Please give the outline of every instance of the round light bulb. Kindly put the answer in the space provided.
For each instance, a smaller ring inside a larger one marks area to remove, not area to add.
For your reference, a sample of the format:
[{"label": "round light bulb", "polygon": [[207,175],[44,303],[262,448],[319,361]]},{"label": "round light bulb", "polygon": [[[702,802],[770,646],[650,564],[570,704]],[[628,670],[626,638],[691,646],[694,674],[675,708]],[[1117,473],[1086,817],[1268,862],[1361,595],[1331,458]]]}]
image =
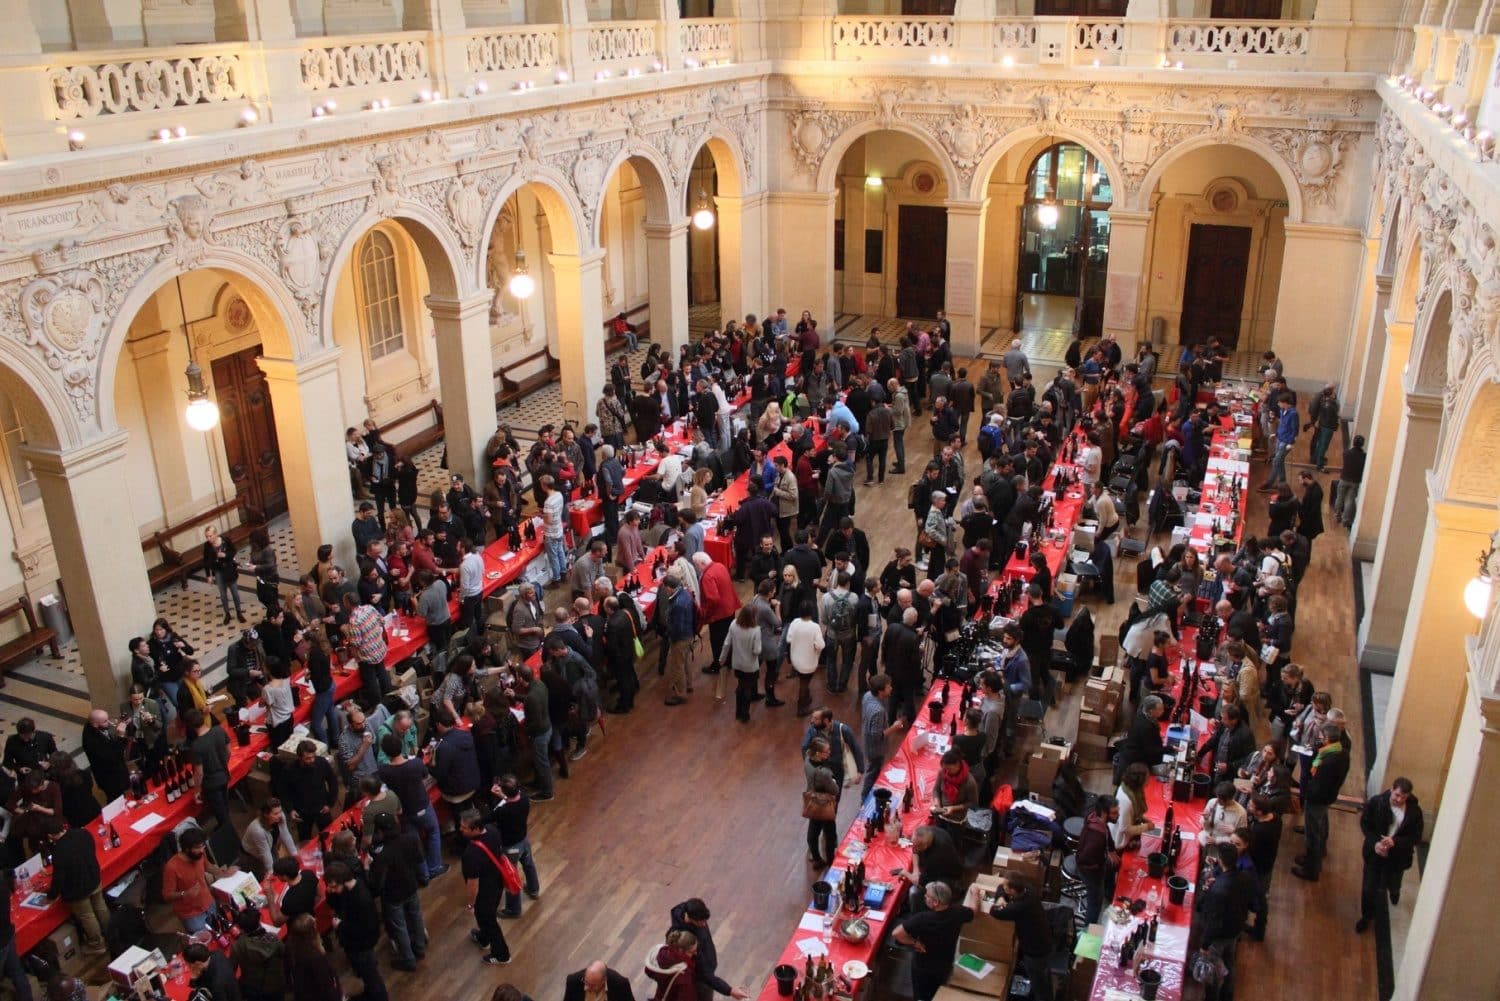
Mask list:
[{"label": "round light bulb", "polygon": [[697,209],[693,215],[692,220],[694,227],[700,230],[707,230],[713,227],[715,220],[714,213],[705,206]]},{"label": "round light bulb", "polygon": [[534,279],[527,272],[519,272],[512,275],[508,284],[508,290],[513,297],[519,300],[527,299],[532,295],[535,289]]},{"label": "round light bulb", "polygon": [[1464,588],[1463,597],[1464,603],[1468,611],[1477,618],[1483,619],[1489,609],[1493,584],[1492,579],[1488,575],[1480,574],[1470,580]]},{"label": "round light bulb", "polygon": [[1044,204],[1039,206],[1037,214],[1039,223],[1044,227],[1050,229],[1056,226],[1059,218],[1059,211],[1056,205]]},{"label": "round light bulb", "polygon": [[212,400],[205,397],[193,400],[188,404],[185,414],[188,425],[195,430],[205,432],[214,428],[219,422],[219,408]]}]

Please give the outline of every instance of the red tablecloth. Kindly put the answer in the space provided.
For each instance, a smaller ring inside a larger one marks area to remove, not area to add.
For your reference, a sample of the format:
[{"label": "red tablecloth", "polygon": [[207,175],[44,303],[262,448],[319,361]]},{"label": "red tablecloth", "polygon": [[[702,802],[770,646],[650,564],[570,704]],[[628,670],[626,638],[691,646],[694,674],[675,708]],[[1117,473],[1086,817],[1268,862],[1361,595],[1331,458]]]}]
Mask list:
[{"label": "red tablecloth", "polygon": [[[96,841],[103,886],[108,887],[146,859],[165,835],[186,819],[197,816],[204,808],[191,793],[169,804],[160,794],[155,801],[126,809],[114,821],[114,826],[121,839],[121,847],[105,850],[95,825],[93,831]],[[11,914],[15,926],[17,950],[24,955],[71,916],[67,906],[57,900],[44,910],[21,906],[19,892],[11,900]],[[230,732],[231,755],[229,766],[231,785],[240,782],[255,766],[257,754],[270,748],[266,733],[252,733],[248,746],[240,747]],[[359,673],[336,671],[334,677],[336,698],[341,700],[352,696],[360,686]],[[297,722],[306,722],[311,714],[312,698],[304,691],[304,696],[294,715]],[[130,826],[153,813],[164,818],[144,833],[137,833]],[[37,878],[40,889],[50,884],[50,870]],[[299,682],[306,674],[300,671],[295,679]]]},{"label": "red tablecloth", "polygon": [[[863,848],[868,881],[891,883],[880,912],[866,913],[872,931],[863,943],[851,943],[834,934],[827,947],[831,965],[839,972],[849,960],[858,960],[872,968],[892,923],[887,916],[907,889],[905,882],[893,879],[888,873],[894,868],[911,869],[913,862],[912,850],[890,841],[883,833],[876,835],[875,841],[866,847],[863,838],[863,820],[874,808],[873,796],[861,806],[859,817],[845,834],[828,874],[823,877],[837,889],[850,859],[849,849],[856,844]],[[893,802],[898,805],[908,782],[913,786],[913,806],[902,818],[902,833],[907,839],[918,826],[928,822],[941,755],[929,742],[929,733],[936,732],[946,741],[948,721],[958,717],[958,688],[954,685],[942,725],[929,731],[925,712],[919,715],[919,723],[908,732],[900,749],[889,759],[876,785],[894,790]],[[780,1001],[773,972],[775,965],[786,963],[797,968],[800,977],[804,964],[803,942],[822,945],[821,927],[812,930],[799,926],[770,969],[757,1001]],[[803,919],[820,924],[823,912],[813,909],[810,902]],[[889,779],[894,769],[906,771],[900,782]],[[926,701],[930,701],[944,683],[935,684]],[[872,918],[871,913],[881,913],[881,919]]]},{"label": "red tablecloth", "polygon": [[[1066,562],[1074,529],[1082,516],[1086,493],[1080,484],[1074,483],[1053,501],[1055,528],[1063,534],[1060,540],[1045,539],[1042,549],[1055,583]],[[1009,581],[1018,578],[1029,583],[1036,573],[1028,558],[1024,560],[1011,553],[1003,570],[991,581],[990,594],[997,596]],[[1057,468],[1076,469],[1073,465],[1055,464],[1044,482],[1044,490],[1054,489]],[[1025,608],[1026,599],[1023,594],[1015,609],[1007,610],[996,608],[992,614],[1003,614],[1015,617]],[[975,616],[984,614],[976,609]]]}]

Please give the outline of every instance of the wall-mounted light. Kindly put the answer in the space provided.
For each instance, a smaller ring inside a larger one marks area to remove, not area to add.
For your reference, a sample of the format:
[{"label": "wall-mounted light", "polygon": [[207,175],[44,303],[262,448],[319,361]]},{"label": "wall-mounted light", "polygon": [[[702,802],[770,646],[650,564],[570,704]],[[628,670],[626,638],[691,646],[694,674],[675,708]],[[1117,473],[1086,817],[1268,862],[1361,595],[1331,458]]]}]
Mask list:
[{"label": "wall-mounted light", "polygon": [[1050,229],[1055,228],[1059,219],[1059,208],[1054,204],[1048,203],[1044,203],[1038,206],[1037,213],[1038,222],[1045,228]]},{"label": "wall-mounted light", "polygon": [[1489,611],[1495,578],[1500,575],[1500,560],[1496,560],[1500,552],[1493,543],[1488,549],[1479,556],[1479,566],[1475,576],[1466,584],[1463,594],[1463,600],[1468,611],[1477,618],[1483,619]]},{"label": "wall-mounted light", "polygon": [[709,205],[706,193],[700,190],[698,206],[692,216],[692,225],[700,231],[705,231],[713,227],[715,220],[715,216]]},{"label": "wall-mounted light", "polygon": [[509,293],[518,300],[524,300],[529,298],[535,290],[535,282],[528,272],[525,253],[521,250],[517,250],[515,254],[514,267],[507,286]]},{"label": "wall-mounted light", "polygon": [[1001,60],[1001,65],[1006,68],[1012,68],[1015,64],[1014,58],[1009,54],[1005,54]]},{"label": "wall-mounted light", "polygon": [[875,175],[867,176],[865,183],[868,188],[873,189],[879,189],[883,188],[883,178]]},{"label": "wall-mounted light", "polygon": [[1481,162],[1487,162],[1493,158],[1495,146],[1495,140],[1493,134],[1488,130],[1481,130],[1473,136],[1473,142]]},{"label": "wall-mounted light", "polygon": [[530,80],[519,80],[513,86],[514,91],[525,91],[534,89],[535,82]]},{"label": "wall-mounted light", "polygon": [[555,83],[559,84],[563,84],[570,81],[570,74],[565,69],[558,69],[554,76]]},{"label": "wall-mounted light", "polygon": [[442,100],[441,91],[434,89],[423,88],[418,94],[416,99],[417,103],[435,103]]},{"label": "wall-mounted light", "polygon": [[384,110],[389,108],[391,103],[389,97],[382,97],[373,99],[366,104],[365,110],[374,111]]},{"label": "wall-mounted light", "polygon": [[627,69],[627,77],[634,78],[640,76],[640,70],[636,67],[631,67]]},{"label": "wall-mounted light", "polygon": [[471,99],[486,94],[489,89],[489,85],[487,81],[483,80],[477,80],[470,83],[465,89],[464,93],[466,97]]},{"label": "wall-mounted light", "polygon": [[68,147],[70,151],[78,151],[84,149],[86,144],[86,134],[80,130],[75,129],[69,131],[67,134]]},{"label": "wall-mounted light", "polygon": [[312,113],[314,117],[320,118],[330,116],[337,110],[337,105],[336,101],[330,99],[321,103],[313,108]]},{"label": "wall-mounted light", "polygon": [[701,68],[701,64],[697,59],[691,58],[684,59],[684,68],[695,70]]},{"label": "wall-mounted light", "polygon": [[936,65],[945,65],[949,64],[951,60],[949,54],[940,52],[932,54],[929,58],[929,62]]},{"label": "wall-mounted light", "polygon": [[259,120],[259,112],[253,107],[247,107],[241,111],[239,118],[239,123],[240,127],[248,127],[257,124]]},{"label": "wall-mounted light", "polygon": [[179,125],[172,128],[162,128],[157,130],[154,134],[154,138],[158,141],[165,142],[177,139],[184,139],[187,135],[187,130],[185,126]]},{"label": "wall-mounted light", "polygon": [[661,72],[665,69],[663,62],[659,60],[653,60],[651,67],[654,72]]}]

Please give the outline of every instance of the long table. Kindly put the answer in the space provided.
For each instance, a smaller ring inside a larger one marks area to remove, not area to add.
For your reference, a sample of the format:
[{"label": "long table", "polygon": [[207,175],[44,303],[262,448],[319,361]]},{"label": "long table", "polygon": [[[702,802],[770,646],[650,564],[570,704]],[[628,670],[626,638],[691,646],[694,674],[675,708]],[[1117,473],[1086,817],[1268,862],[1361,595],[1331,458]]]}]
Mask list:
[{"label": "long table", "polygon": [[[821,922],[825,913],[808,905],[786,946],[772,965],[756,1001],[780,1001],[773,970],[777,964],[790,964],[802,973],[806,949],[827,951],[830,963],[841,976],[845,962],[857,960],[872,968],[892,924],[892,912],[900,909],[901,896],[908,889],[906,882],[889,876],[891,868],[911,869],[914,861],[909,839],[917,827],[929,822],[929,811],[933,805],[941,755],[928,735],[946,742],[949,722],[957,719],[959,701],[955,684],[940,725],[929,724],[925,708],[907,734],[899,750],[888,758],[875,787],[893,790],[892,805],[898,809],[907,784],[912,784],[913,798],[912,810],[901,816],[903,842],[893,842],[881,831],[868,846],[863,839],[863,820],[874,812],[874,794],[862,804],[857,818],[844,835],[829,871],[821,877],[837,889],[846,868],[852,863],[851,850],[865,862],[867,881],[889,883],[880,911],[864,912],[871,931],[862,943],[846,941],[835,930],[825,947]],[[937,682],[923,703],[932,701],[944,683]],[[847,915],[835,914],[834,924]]]}]

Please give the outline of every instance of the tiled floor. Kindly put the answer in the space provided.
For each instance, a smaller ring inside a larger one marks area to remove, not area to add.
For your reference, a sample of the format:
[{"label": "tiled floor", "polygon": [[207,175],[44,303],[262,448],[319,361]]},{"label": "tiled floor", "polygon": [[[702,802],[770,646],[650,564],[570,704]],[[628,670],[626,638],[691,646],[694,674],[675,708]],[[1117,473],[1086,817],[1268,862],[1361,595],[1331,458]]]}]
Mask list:
[{"label": "tiled floor", "polygon": [[717,302],[697,304],[689,307],[689,328],[690,336],[700,338],[707,332],[724,329],[721,314],[721,304]]}]

